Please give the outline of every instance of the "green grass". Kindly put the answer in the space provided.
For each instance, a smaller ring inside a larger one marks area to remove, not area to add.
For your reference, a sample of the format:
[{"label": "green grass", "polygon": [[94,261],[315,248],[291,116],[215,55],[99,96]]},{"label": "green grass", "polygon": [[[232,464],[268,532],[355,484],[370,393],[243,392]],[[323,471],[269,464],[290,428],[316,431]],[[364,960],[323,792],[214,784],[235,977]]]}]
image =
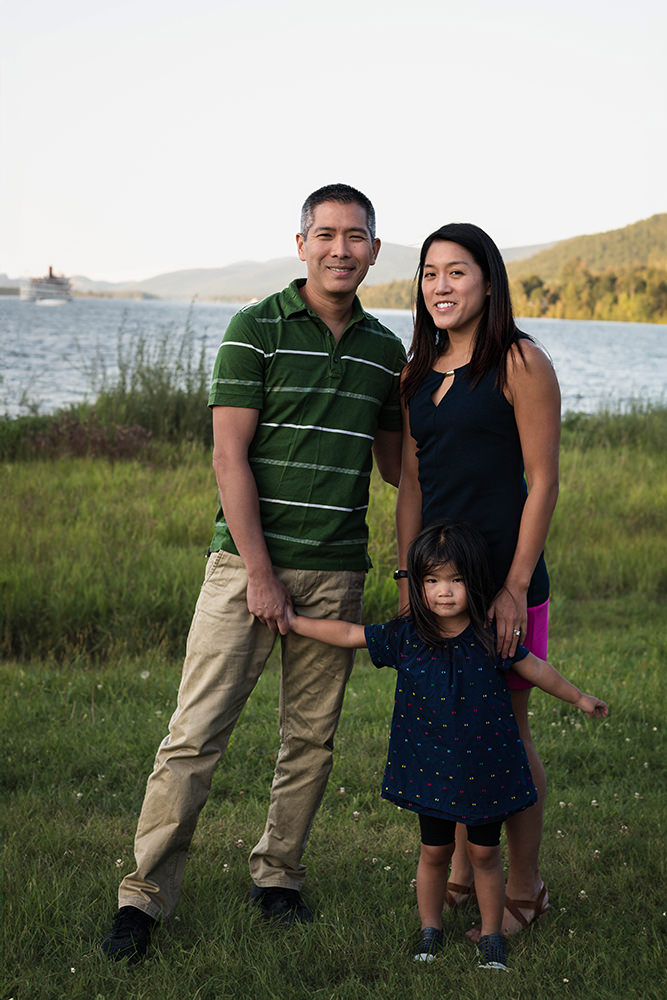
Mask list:
[{"label": "green grass", "polygon": [[392,671],[376,671],[361,654],[348,688],[332,777],[307,850],[307,898],[318,914],[315,924],[289,931],[267,926],[245,904],[249,884],[247,854],[262,830],[277,743],[278,670],[267,669],[242,716],[198,827],[176,916],[159,929],[151,959],[134,970],[108,963],[96,950],[113,914],[118,880],[132,866],[132,837],[154,751],[164,733],[175,698],[181,663],[155,654],[92,667],[83,659],[61,663],[3,664],[2,734],[5,778],[3,948],[5,967],[0,996],[17,1000],[144,998],[281,998],[441,998],[450,994],[469,1000],[485,997],[532,998],[574,997],[659,999],[664,936],[664,807],[659,793],[664,784],[664,644],[646,624],[630,620],[619,633],[589,623],[585,635],[564,635],[553,643],[553,658],[576,683],[608,699],[612,711],[606,723],[595,722],[537,691],[533,696],[533,728],[550,777],[542,861],[553,910],[537,929],[511,942],[511,975],[479,973],[463,931],[475,920],[475,908],[447,919],[447,956],[427,969],[413,967],[406,948],[417,927],[413,880],[419,846],[416,818],[378,798],[393,690]]},{"label": "green grass", "polygon": [[[66,456],[50,460],[0,463],[0,511],[4,528],[0,538],[0,654],[13,657],[50,656],[64,657],[78,651],[94,658],[115,655],[117,649],[139,653],[159,646],[175,656],[182,648],[203,572],[205,552],[211,535],[218,496],[208,450],[193,442],[171,446],[164,442],[153,447],[152,457],[119,460]],[[547,546],[555,618],[586,620],[591,600],[605,599],[606,616],[654,608],[667,597],[667,573],[663,557],[667,503],[667,408],[640,413],[576,418],[566,422],[562,454],[561,493]],[[395,565],[395,491],[376,479],[372,487],[370,512],[372,569],[365,590],[365,620],[381,621],[395,612],[396,589],[390,573]]]},{"label": "green grass", "polygon": [[[246,856],[262,830],[277,746],[278,670],[269,666],[243,713],[197,830],[178,911],[158,932],[150,960],[133,970],[105,962],[96,948],[113,915],[119,878],[132,866],[132,839],[147,776],[175,702],[184,640],[201,579],[216,501],[209,453],[198,444],[160,445],[132,459],[61,453],[56,458],[0,464],[0,603],[2,607],[0,736],[3,749],[3,859],[0,1000],[182,1000],[353,1000],[456,998],[656,1000],[664,995],[664,668],[666,648],[664,542],[666,409],[638,413],[567,419],[563,435],[561,494],[546,553],[553,581],[551,659],[572,681],[609,701],[612,713],[606,722],[592,721],[537,691],[532,697],[533,728],[549,779],[542,863],[552,902],[552,912],[537,928],[511,942],[511,974],[479,973],[463,931],[475,920],[475,909],[449,917],[446,956],[428,968],[413,967],[406,947],[417,926],[413,887],[418,848],[415,818],[378,798],[394,685],[391,671],[375,671],[360,654],[347,693],[331,780],[307,850],[307,898],[318,914],[315,924],[287,931],[265,925],[244,905],[249,885]],[[394,491],[374,481],[370,517],[373,562],[365,594],[365,620],[386,619],[395,609]]]}]

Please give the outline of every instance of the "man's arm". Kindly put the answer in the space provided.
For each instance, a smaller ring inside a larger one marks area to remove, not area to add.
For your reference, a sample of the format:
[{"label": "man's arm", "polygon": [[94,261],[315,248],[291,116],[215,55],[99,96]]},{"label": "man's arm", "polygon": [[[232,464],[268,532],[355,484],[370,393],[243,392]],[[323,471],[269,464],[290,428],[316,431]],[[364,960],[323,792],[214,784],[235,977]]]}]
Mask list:
[{"label": "man's arm", "polygon": [[398,488],[401,470],[401,452],[402,432],[377,429],[373,443],[373,456],[381,476],[383,480]]},{"label": "man's arm", "polygon": [[212,411],[214,447],[213,462],[223,512],[231,534],[248,574],[247,602],[249,611],[276,633],[286,622],[286,607],[292,604],[287,590],[275,575],[262,530],[257,485],[248,460],[248,450],[256,430],[259,414],[257,409],[228,406],[213,406]]}]

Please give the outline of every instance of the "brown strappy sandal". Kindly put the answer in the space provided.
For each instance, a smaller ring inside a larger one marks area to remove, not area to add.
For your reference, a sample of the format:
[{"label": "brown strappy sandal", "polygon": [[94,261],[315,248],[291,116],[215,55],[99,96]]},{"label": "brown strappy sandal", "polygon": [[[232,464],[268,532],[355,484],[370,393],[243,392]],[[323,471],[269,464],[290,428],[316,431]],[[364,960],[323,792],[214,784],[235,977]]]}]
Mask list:
[{"label": "brown strappy sandal", "polygon": [[[445,901],[448,909],[451,910],[464,906],[471,902],[475,897],[475,889],[474,884],[467,886],[449,881],[447,883]],[[457,901],[454,897],[453,893],[465,896],[463,900]]]},{"label": "brown strappy sandal", "polygon": [[[543,882],[540,892],[535,900],[518,900],[505,896],[505,907],[521,925],[522,929],[526,929],[543,914],[549,909],[549,905],[546,886]],[[523,915],[522,910],[527,910],[532,911],[532,916],[528,919]]]}]

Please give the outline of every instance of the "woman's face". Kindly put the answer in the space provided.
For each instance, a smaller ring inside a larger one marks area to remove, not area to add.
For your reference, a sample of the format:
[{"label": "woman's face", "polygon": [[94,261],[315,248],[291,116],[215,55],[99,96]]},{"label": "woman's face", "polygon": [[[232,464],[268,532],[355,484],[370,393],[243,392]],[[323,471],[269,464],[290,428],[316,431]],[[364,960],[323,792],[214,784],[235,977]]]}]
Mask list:
[{"label": "woman's face", "polygon": [[474,336],[485,307],[491,287],[470,252],[460,245],[451,241],[436,240],[431,244],[426,255],[421,282],[421,287],[426,307],[437,328],[455,334]]}]

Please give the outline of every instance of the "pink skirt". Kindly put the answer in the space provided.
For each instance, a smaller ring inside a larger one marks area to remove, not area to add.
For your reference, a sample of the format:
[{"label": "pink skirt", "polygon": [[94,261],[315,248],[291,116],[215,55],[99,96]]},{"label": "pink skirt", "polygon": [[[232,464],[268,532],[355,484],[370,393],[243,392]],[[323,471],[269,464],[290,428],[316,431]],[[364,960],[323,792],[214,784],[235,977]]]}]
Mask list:
[{"label": "pink skirt", "polygon": [[[549,610],[549,600],[547,599],[542,605],[527,608],[527,630],[523,644],[538,658],[547,660]],[[509,690],[523,690],[535,686],[510,669],[507,674],[507,682]]]}]

